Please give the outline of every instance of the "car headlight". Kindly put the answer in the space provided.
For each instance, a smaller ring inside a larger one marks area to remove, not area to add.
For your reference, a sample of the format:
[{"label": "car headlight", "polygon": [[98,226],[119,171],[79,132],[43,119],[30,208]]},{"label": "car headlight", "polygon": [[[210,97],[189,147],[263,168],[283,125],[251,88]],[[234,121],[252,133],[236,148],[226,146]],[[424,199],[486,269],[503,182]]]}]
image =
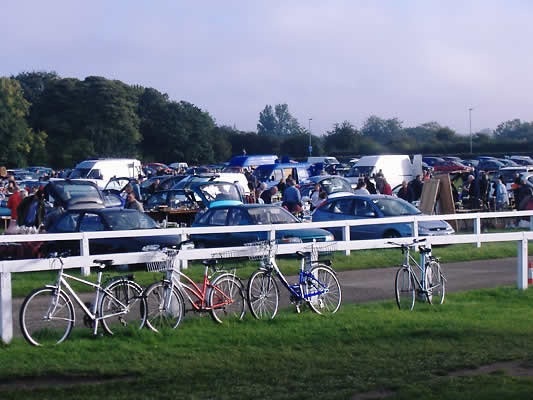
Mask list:
[{"label": "car headlight", "polygon": [[147,245],[143,246],[141,250],[144,252],[154,251],[158,251],[160,249],[160,245],[156,244],[151,244],[153,245]]},{"label": "car headlight", "polygon": [[334,241],[335,239],[333,234],[329,234],[325,236],[325,241]]},{"label": "car headlight", "polygon": [[279,240],[279,243],[283,244],[294,243],[302,243],[302,241],[300,238],[296,237],[284,237]]}]

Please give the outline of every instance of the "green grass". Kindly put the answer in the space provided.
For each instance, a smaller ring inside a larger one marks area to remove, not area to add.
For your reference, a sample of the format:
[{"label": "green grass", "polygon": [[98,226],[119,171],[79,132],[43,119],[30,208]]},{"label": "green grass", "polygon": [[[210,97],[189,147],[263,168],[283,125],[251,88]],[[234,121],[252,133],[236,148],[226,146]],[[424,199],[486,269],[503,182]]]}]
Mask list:
[{"label": "green grass", "polygon": [[[495,243],[484,243],[480,249],[471,244],[464,244],[434,247],[433,254],[441,258],[443,264],[454,262],[493,259],[512,257],[516,257],[517,251],[517,245],[513,242],[499,242]],[[349,257],[339,252],[333,256],[333,265],[336,271],[389,267],[400,264],[402,260],[401,252],[397,249],[381,249],[377,250],[365,250],[353,251]],[[57,274],[53,272],[48,271],[44,272],[37,272],[12,274],[12,289],[14,297],[25,296],[33,289],[55,281]],[[228,267],[236,267],[237,274],[243,279],[247,279],[258,267],[258,262],[246,261],[225,261],[224,265]],[[297,275],[299,268],[299,262],[293,258],[281,258],[277,261],[283,273],[287,275]],[[161,278],[163,274],[144,271],[133,272],[138,283],[145,286]],[[187,273],[194,280],[201,281],[203,275],[204,267],[198,263],[191,263]],[[74,283],[74,289],[82,291],[91,291],[90,287]],[[105,274],[106,277],[124,274],[124,272],[110,272]],[[79,276],[79,272],[70,269],[71,274]],[[96,280],[96,272],[89,277],[90,280]],[[533,243],[529,248],[530,254],[533,249]]]},{"label": "green grass", "polygon": [[[33,348],[18,338],[10,346],[0,346],[0,382],[18,380],[29,383],[16,388],[0,385],[1,399],[44,399],[53,398],[100,399],[104,398],[131,399],[153,398],[206,399],[302,399],[306,398],[349,399],[360,392],[381,391],[391,398],[458,399],[533,399],[533,384],[530,378],[508,376],[503,372],[488,375],[451,377],[449,372],[507,360],[520,360],[533,368],[533,292],[504,288],[452,294],[441,307],[417,303],[413,312],[399,311],[391,301],[357,305],[344,305],[338,313],[330,318],[324,318],[307,311],[301,314],[283,310],[274,321],[255,321],[248,314],[243,322],[219,326],[207,318],[188,318],[177,330],[158,335],[145,331],[118,337],[91,337],[88,330],[80,329],[65,343],[50,349]],[[53,386],[52,379],[65,383],[80,378],[102,380],[100,385]],[[42,387],[30,389],[31,379],[43,378]],[[115,376],[115,382],[103,380]]]}]

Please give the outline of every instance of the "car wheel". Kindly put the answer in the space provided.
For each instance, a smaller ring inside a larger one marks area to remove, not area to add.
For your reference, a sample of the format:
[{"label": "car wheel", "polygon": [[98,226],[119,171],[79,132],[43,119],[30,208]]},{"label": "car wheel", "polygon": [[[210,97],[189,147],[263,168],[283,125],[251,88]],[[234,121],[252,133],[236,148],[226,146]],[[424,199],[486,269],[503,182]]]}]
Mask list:
[{"label": "car wheel", "polygon": [[389,230],[384,233],[383,238],[398,238],[402,236],[396,231],[394,230]]}]

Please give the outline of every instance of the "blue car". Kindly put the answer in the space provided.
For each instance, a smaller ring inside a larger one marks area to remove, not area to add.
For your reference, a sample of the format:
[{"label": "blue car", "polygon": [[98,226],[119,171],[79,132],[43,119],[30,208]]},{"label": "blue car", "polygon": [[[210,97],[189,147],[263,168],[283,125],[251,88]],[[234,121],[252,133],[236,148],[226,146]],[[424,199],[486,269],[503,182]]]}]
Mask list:
[{"label": "blue car", "polygon": [[[302,222],[283,208],[273,205],[246,204],[227,206],[218,206],[211,208],[204,213],[198,216],[192,227],[201,227],[228,226],[227,231],[222,233],[208,234],[194,234],[190,236],[196,247],[216,247],[241,246],[248,243],[267,239],[267,232],[234,232],[231,227],[247,225],[262,225],[296,223]],[[333,241],[333,234],[323,229],[310,228],[312,229],[289,229],[276,231],[276,238],[279,243],[290,243],[315,242]]]},{"label": "blue car", "polygon": [[[329,200],[315,210],[312,215],[313,222],[334,221],[363,219],[368,220],[369,225],[351,226],[350,231],[351,240],[359,240],[413,236],[413,228],[411,223],[372,224],[372,221],[378,218],[412,215],[421,215],[420,211],[411,204],[401,199],[390,196],[380,195],[348,195],[350,196],[337,197]],[[453,229],[446,221],[421,221],[418,225],[419,236],[447,235],[455,233]],[[342,240],[342,227],[335,227],[327,229],[334,234],[336,240]]]}]

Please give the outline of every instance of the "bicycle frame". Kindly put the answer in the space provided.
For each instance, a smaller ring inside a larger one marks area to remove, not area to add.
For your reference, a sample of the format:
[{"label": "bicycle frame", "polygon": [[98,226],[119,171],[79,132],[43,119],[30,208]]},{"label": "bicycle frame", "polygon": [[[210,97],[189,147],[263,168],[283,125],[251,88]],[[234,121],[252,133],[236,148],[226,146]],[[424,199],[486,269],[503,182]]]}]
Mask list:
[{"label": "bicycle frame", "polygon": [[[115,297],[112,292],[101,286],[102,271],[99,271],[97,275],[97,284],[68,274],[63,272],[63,268],[62,266],[58,274],[58,278],[55,285],[44,285],[47,287],[54,289],[56,293],[56,297],[47,313],[48,318],[53,312],[58,303],[60,292],[66,289],[67,293],[71,295],[79,306],[89,318],[95,322],[94,325],[93,334],[97,335],[98,324],[100,320],[124,314],[127,310],[128,306]],[[70,279],[95,288],[95,295],[92,310],[89,309],[66,280]],[[126,310],[103,317],[98,316],[97,313],[98,303],[103,294],[107,294],[122,307]]]},{"label": "bicycle frame", "polygon": [[[274,257],[270,257],[268,261],[264,261],[265,266],[262,268],[268,271],[274,272],[278,279],[289,292],[293,296],[297,299],[309,302],[311,297],[317,296],[327,292],[328,290],[324,284],[311,274],[307,268],[304,268],[307,262],[312,266],[313,260],[306,258],[301,260],[299,275],[299,280],[298,284],[292,285],[289,283],[278,267]],[[305,293],[302,289],[307,279],[311,279],[324,289],[311,293]]]},{"label": "bicycle frame", "polygon": [[[166,279],[164,279],[172,285],[171,289],[175,286],[179,288],[181,292],[187,297],[194,310],[199,312],[208,311],[226,306],[233,303],[233,299],[227,295],[215,285],[212,284],[208,273],[209,267],[206,266],[203,277],[203,282],[201,287],[181,271],[173,269],[167,272]],[[207,304],[207,289],[209,288],[215,290],[222,296],[223,300],[222,302],[209,306]],[[181,278],[186,279],[186,283],[182,282]],[[193,300],[191,295],[195,297],[197,301]]]},{"label": "bicycle frame", "polygon": [[[410,249],[414,246],[408,246],[402,247],[402,251],[404,254],[404,259],[403,266],[407,268],[411,271],[417,285],[421,290],[425,292],[427,291],[425,274],[426,276],[426,260],[428,256],[426,254],[422,254],[421,261],[420,265],[410,254]],[[412,262],[416,266],[421,273],[421,278],[419,281],[417,274],[413,273]]]}]

